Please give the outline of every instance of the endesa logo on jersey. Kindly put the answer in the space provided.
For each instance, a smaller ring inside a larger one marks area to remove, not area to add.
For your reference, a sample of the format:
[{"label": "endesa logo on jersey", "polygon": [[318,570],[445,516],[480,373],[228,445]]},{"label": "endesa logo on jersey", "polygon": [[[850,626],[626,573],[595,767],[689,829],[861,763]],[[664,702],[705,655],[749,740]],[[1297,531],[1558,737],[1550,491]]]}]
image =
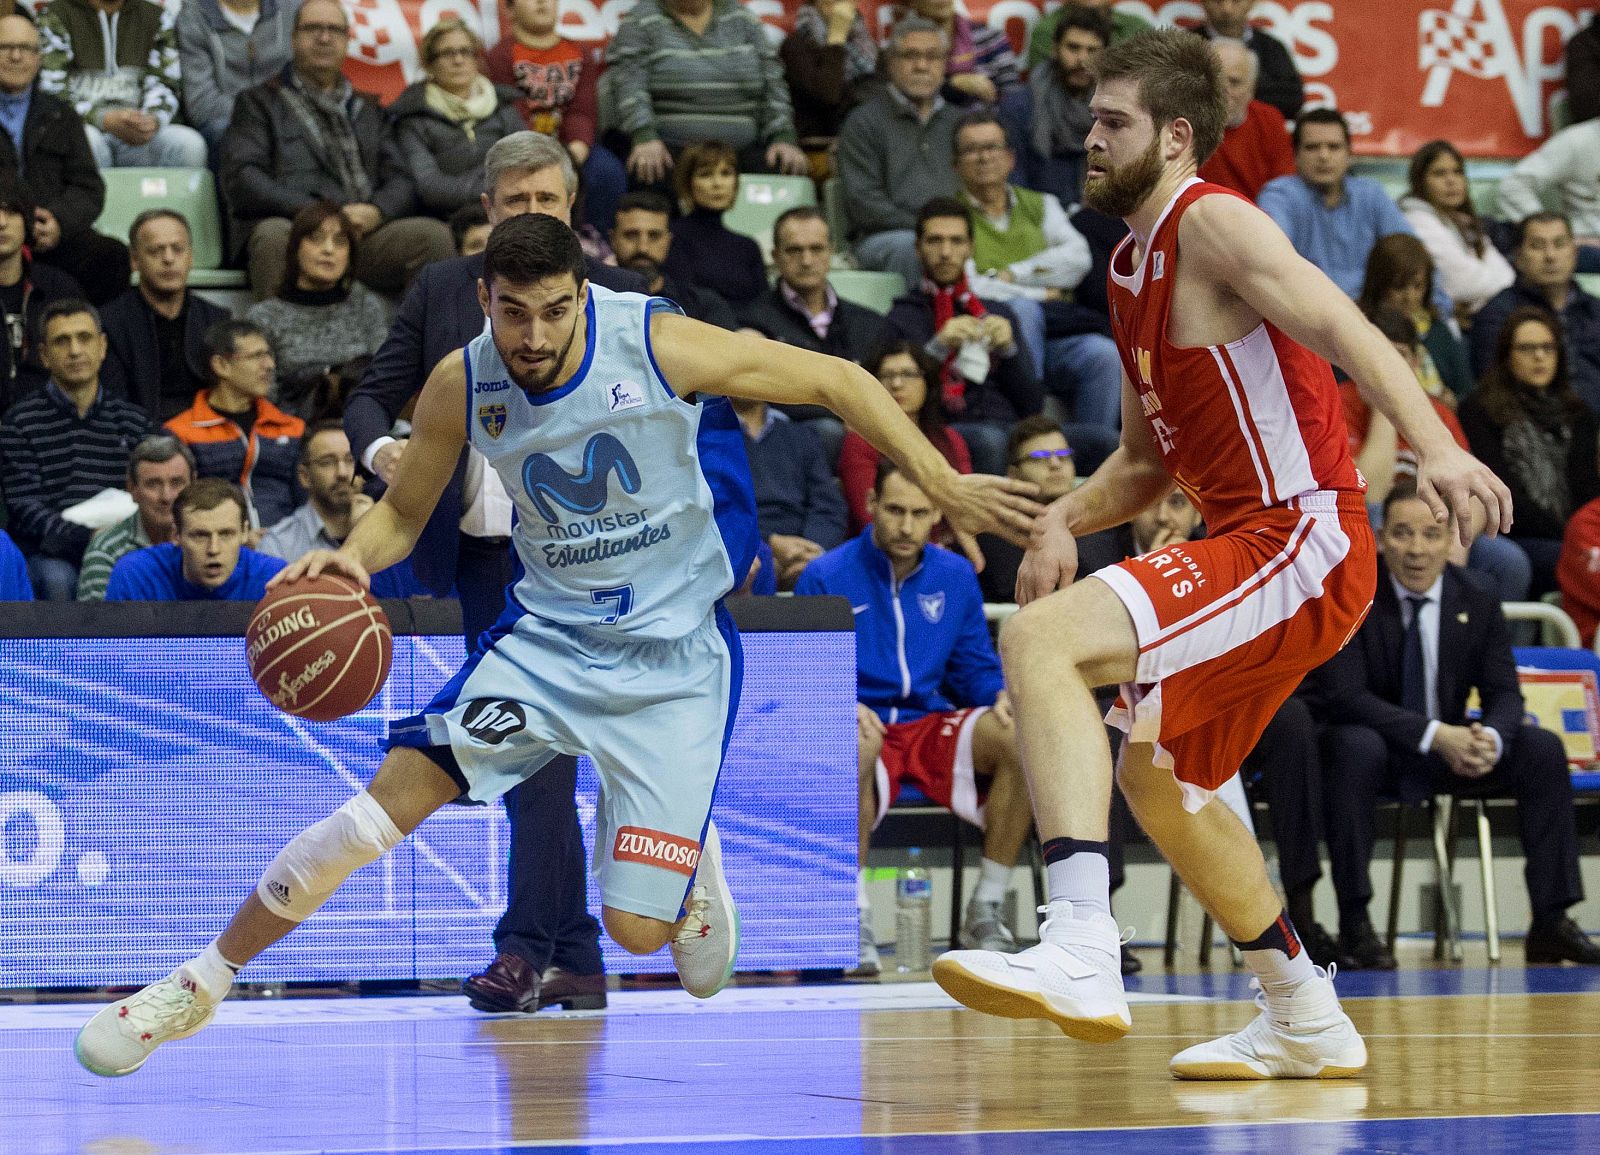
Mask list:
[{"label": "endesa logo on jersey", "polygon": [[700,844],[694,840],[650,829],[624,826],[617,829],[612,856],[615,861],[632,862],[663,868],[687,876],[694,876],[700,856]]}]

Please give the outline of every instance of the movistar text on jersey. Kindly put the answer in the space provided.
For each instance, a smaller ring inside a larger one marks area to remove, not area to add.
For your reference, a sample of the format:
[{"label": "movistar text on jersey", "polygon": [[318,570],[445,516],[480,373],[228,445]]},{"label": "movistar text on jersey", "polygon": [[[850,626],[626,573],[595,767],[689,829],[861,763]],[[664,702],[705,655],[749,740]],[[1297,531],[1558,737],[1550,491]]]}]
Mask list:
[{"label": "movistar text on jersey", "polygon": [[603,514],[590,518],[582,518],[563,524],[549,524],[544,527],[548,536],[555,539],[574,541],[589,537],[597,533],[644,524],[649,517],[649,509],[622,511]]},{"label": "movistar text on jersey", "polygon": [[616,557],[648,548],[670,538],[670,527],[665,525],[658,528],[646,524],[639,532],[626,537],[597,540],[581,546],[548,544],[542,546],[546,565],[553,569],[592,563]]}]

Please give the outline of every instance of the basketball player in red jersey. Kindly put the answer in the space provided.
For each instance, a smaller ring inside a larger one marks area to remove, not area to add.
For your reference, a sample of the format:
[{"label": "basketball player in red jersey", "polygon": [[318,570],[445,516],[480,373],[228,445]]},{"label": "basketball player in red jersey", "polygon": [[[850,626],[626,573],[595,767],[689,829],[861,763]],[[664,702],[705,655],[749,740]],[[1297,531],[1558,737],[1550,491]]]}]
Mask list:
[{"label": "basketball player in red jersey", "polygon": [[[1017,582],[1020,610],[1002,631],[1001,650],[1048,873],[1050,902],[1039,945],[1016,955],[957,950],[939,958],[933,973],[945,990],[969,1007],[1003,1016],[1048,1019],[1079,1040],[1110,1042],[1131,1026],[1119,968],[1119,929],[1109,909],[1106,840],[1112,765],[1090,688],[1119,683],[1123,692],[1109,720],[1127,732],[1116,776],[1139,821],[1255,971],[1260,1016],[1238,1033],[1187,1049],[1171,1061],[1178,1078],[1350,1077],[1366,1065],[1365,1044],[1340,1006],[1328,973],[1312,965],[1271,885],[1259,847],[1237,816],[1210,797],[1230,777],[1304,674],[1334,654],[1355,631],[1370,605],[1375,583],[1374,548],[1329,361],[1342,366],[1419,453],[1419,489],[1439,519],[1467,527],[1477,501],[1491,531],[1510,529],[1512,502],[1505,486],[1452,440],[1402,360],[1345,296],[1248,200],[1194,176],[1221,138],[1226,112],[1219,69],[1204,39],[1170,28],[1139,35],[1105,52],[1093,101],[1085,203],[1127,220],[1132,232],[1111,258],[1109,296],[1124,371],[1122,445],[1085,485],[1053,504],[1037,524]],[[1076,584],[1076,536],[1117,525],[1167,494],[1176,482],[1202,510],[1210,535],[1107,568]]]}]

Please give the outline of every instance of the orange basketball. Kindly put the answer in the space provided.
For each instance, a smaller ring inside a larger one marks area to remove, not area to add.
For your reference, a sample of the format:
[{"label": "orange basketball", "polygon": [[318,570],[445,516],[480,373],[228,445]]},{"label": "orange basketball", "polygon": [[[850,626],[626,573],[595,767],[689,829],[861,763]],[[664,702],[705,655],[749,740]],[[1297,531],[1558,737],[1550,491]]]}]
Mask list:
[{"label": "orange basketball", "polygon": [[382,608],[353,579],[326,573],[314,579],[305,578],[273,587],[258,604],[246,631],[247,661],[258,688],[275,706],[294,715],[316,721],[330,721],[357,712],[374,698],[389,673],[392,650],[392,631]]}]

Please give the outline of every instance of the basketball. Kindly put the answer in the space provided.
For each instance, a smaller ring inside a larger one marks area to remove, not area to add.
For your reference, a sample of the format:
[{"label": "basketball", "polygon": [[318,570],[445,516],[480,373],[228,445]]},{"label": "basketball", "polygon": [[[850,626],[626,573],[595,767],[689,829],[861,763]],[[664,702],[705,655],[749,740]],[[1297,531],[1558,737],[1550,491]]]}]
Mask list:
[{"label": "basketball", "polygon": [[358,711],[373,699],[389,674],[393,635],[384,611],[358,583],[345,577],[327,573],[271,588],[257,606],[246,630],[247,660],[257,687],[274,705],[288,713],[314,721],[331,721]]}]

